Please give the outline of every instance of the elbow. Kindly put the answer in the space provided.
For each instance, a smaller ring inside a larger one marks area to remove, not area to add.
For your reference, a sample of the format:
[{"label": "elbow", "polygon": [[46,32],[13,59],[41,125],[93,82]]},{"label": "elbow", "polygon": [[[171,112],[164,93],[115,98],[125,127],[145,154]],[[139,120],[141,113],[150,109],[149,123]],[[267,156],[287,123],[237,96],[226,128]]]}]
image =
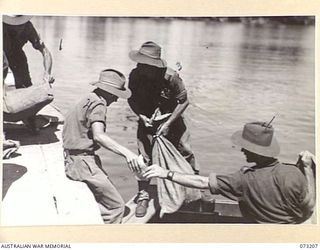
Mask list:
[{"label": "elbow", "polygon": [[100,146],[102,143],[104,134],[102,133],[94,133],[93,138],[94,142],[98,143]]},{"label": "elbow", "polygon": [[203,181],[201,184],[201,189],[209,189],[209,185],[208,181]]},{"label": "elbow", "polygon": [[189,101],[187,98],[186,100],[183,104],[183,106],[182,110],[185,111],[189,105]]},{"label": "elbow", "polygon": [[188,99],[187,98],[184,104],[185,108],[187,108],[188,107],[190,103]]},{"label": "elbow", "polygon": [[44,47],[42,51],[41,51],[43,56],[46,58],[49,58],[47,59],[51,61],[52,60],[52,56],[50,52],[47,47]]},{"label": "elbow", "polygon": [[312,197],[310,197],[307,201],[302,207],[303,207],[302,210],[305,218],[309,218],[314,212],[315,207],[316,203],[316,199]]},{"label": "elbow", "polygon": [[199,176],[198,181],[199,179],[197,186],[199,189],[209,189],[209,179],[207,177]]},{"label": "elbow", "polygon": [[178,104],[180,112],[182,112],[188,107],[189,103],[188,99],[187,98],[184,102]]},{"label": "elbow", "polygon": [[307,205],[306,210],[307,208],[308,213],[312,213],[311,214],[315,211],[314,210],[316,204],[315,199],[312,199],[312,201],[311,199]]}]

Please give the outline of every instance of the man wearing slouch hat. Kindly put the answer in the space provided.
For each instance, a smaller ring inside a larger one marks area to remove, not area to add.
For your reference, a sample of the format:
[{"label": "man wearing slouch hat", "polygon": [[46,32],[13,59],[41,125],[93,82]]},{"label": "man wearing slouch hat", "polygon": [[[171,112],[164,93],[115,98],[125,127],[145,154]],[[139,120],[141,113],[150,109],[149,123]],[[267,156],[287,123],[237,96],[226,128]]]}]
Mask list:
[{"label": "man wearing slouch hat", "polygon": [[[129,78],[129,87],[132,92],[132,96],[128,100],[130,107],[139,117],[137,134],[138,146],[139,151],[149,166],[152,161],[152,139],[154,135],[158,136],[162,135],[167,138],[187,161],[195,174],[199,173],[196,164],[195,157],[190,145],[190,135],[183,114],[189,103],[187,95],[187,91],[182,80],[177,72],[167,66],[166,61],[161,58],[161,46],[151,41],[142,44],[140,50],[133,50],[129,53],[129,57],[138,64],[131,72]],[[136,199],[137,203],[136,212],[136,217],[143,217],[147,212],[149,197],[149,180],[144,180],[140,179],[138,182],[139,191]],[[154,119],[158,113],[167,117],[160,125],[156,123]]]},{"label": "man wearing slouch hat", "polygon": [[227,174],[221,174],[211,173],[209,177],[189,175],[176,172],[169,171],[156,165],[149,166],[145,172],[144,177],[149,178],[156,177],[170,180],[184,186],[202,189],[210,189],[212,194],[220,194],[230,199],[238,201],[243,216],[256,223],[271,223],[292,224],[301,223],[310,218],[313,213],[316,198],[315,185],[315,158],[310,152],[304,151],[300,153],[297,165],[281,164],[276,157],[280,152],[280,148],[274,134],[274,130],[271,125],[263,122],[254,122],[245,124],[244,129],[233,134],[232,141],[239,146],[246,157],[247,163],[256,163],[251,167],[244,167],[235,173]]},{"label": "man wearing slouch hat", "polygon": [[138,156],[108,136],[106,131],[107,121],[106,116],[108,107],[119,98],[127,99],[131,94],[130,90],[125,88],[125,76],[120,72],[113,69],[106,69],[101,72],[98,81],[91,83],[96,88],[85,97],[67,113],[64,124],[63,133],[63,143],[65,162],[65,171],[68,178],[86,183],[94,195],[99,206],[102,218],[106,224],[117,223],[121,223],[124,212],[125,203],[116,188],[110,180],[108,175],[102,166],[100,158],[96,153],[99,148],[103,147],[125,158],[127,162],[129,169],[134,172],[139,171],[140,167],[138,161]]}]

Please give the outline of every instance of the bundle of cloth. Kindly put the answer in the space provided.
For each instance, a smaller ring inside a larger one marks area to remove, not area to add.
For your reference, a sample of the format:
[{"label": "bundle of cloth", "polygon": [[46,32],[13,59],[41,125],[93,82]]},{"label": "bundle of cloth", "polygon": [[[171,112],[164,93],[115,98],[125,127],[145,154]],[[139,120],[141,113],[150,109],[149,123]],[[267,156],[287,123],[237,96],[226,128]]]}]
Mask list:
[{"label": "bundle of cloth", "polygon": [[52,102],[54,98],[52,91],[52,89],[49,84],[42,84],[40,85],[34,85],[27,88],[16,89],[10,90],[5,92],[3,96],[3,117],[4,121],[12,122],[16,122],[27,118],[33,116],[45,106]]},{"label": "bundle of cloth", "polygon": [[[157,187],[159,202],[161,208],[160,213],[160,217],[167,213],[167,214],[176,212],[184,203],[186,203],[197,200],[201,198],[201,194],[199,189],[188,188],[176,183],[170,181],[166,179],[157,178]],[[178,151],[172,144],[172,143],[163,136],[155,136],[154,139],[154,143],[152,151],[152,163],[161,166],[161,167],[169,170],[187,174],[194,174],[194,173],[190,165],[182,155]]]}]

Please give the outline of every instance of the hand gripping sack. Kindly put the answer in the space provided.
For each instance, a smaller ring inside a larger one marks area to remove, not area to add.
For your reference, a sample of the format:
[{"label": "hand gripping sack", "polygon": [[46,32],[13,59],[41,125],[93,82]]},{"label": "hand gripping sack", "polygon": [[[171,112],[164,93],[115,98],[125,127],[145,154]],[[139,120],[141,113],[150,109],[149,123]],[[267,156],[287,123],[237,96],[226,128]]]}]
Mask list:
[{"label": "hand gripping sack", "polygon": [[9,121],[18,121],[26,118],[30,116],[34,115],[46,105],[53,101],[54,97],[53,96],[52,90],[48,84],[43,84],[41,85],[33,86],[26,88],[17,89],[6,91],[3,97],[3,102],[4,120]]},{"label": "hand gripping sack", "polygon": [[[166,213],[173,213],[177,211],[185,201],[188,202],[200,199],[201,195],[200,190],[186,187],[168,180],[157,178],[157,184],[159,203],[161,208],[160,213],[160,218]],[[169,170],[187,174],[194,174],[193,170],[189,163],[185,159],[171,143],[171,142],[162,136],[158,136],[160,137],[155,137],[153,146],[152,153],[153,164],[157,164],[161,167]]]}]

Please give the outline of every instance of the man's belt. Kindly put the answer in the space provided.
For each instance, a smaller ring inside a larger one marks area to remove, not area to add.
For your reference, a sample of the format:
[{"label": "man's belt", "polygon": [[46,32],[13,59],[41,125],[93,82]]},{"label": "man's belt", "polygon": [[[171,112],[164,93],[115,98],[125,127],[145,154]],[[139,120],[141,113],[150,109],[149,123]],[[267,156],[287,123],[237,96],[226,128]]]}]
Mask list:
[{"label": "man's belt", "polygon": [[64,149],[65,155],[95,155],[94,152],[95,151],[85,150],[69,149]]}]

